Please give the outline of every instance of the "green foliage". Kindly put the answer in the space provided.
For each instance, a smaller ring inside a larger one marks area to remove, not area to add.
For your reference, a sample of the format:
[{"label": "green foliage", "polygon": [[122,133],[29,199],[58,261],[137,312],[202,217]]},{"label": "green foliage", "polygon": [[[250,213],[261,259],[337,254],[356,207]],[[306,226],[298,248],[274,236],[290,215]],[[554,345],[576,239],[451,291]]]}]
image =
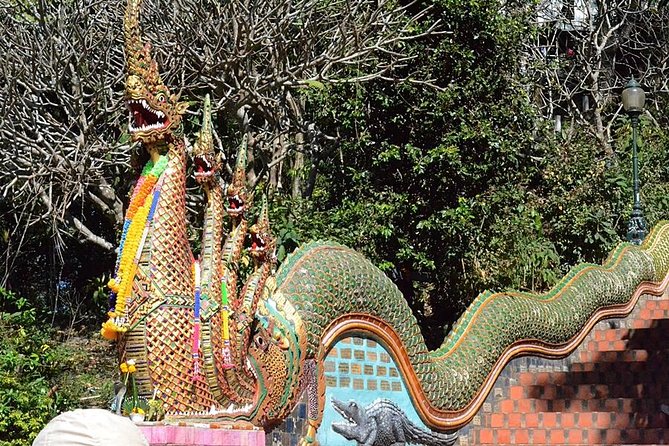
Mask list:
[{"label": "green foliage", "polygon": [[289,200],[283,200],[278,196],[274,198],[274,202],[269,204],[270,220],[273,232],[276,239],[276,252],[278,263],[282,262],[288,254],[295,250],[304,241],[300,236],[294,222],[295,216],[293,209],[294,204]]},{"label": "green foliage", "polygon": [[[326,134],[339,134],[337,145],[312,155],[312,168],[319,172],[310,196],[300,202],[284,199],[282,206],[291,210],[289,219],[278,220],[280,231],[289,220],[292,239],[332,238],[363,252],[394,279],[415,311],[430,346],[441,342],[440,327],[451,324],[474,298],[485,289],[545,292],[577,262],[601,262],[612,248],[624,238],[632,201],[629,138],[631,133],[625,117],[614,124],[621,138],[616,144],[617,157],[607,156],[594,136],[585,128],[575,128],[567,135],[555,134],[549,123],[543,122],[528,94],[535,86],[524,85],[520,63],[525,42],[533,37],[534,20],[527,2],[503,2],[495,0],[442,0],[435,3],[428,21],[441,19],[447,33],[411,43],[412,67],[441,88],[437,90],[419,84],[376,82],[359,85],[331,85],[302,92],[310,116]],[[666,134],[643,119],[640,152],[642,197],[650,224],[667,215],[668,205]]]},{"label": "green foliage", "polygon": [[2,347],[0,357],[0,428],[0,442],[3,446],[28,444],[50,417],[55,416],[55,407],[47,378],[51,371],[51,366],[59,366],[59,353],[52,348],[45,333],[35,327],[35,309],[27,307],[26,300],[18,297],[0,288],[0,301],[3,310],[0,314],[0,343]]},{"label": "green foliage", "polygon": [[[523,42],[529,31],[524,9],[512,2],[457,0],[436,1],[428,21],[440,19],[447,32],[409,45],[414,57],[411,68],[440,87],[439,91],[419,84],[378,82],[349,86],[330,86],[303,92],[309,112],[325,133],[340,135],[340,145],[320,154],[314,162],[320,175],[308,202],[294,204],[299,238],[332,238],[360,250],[396,280],[418,316],[429,342],[434,345],[441,339],[432,329],[454,321],[467,304],[485,287],[510,287],[540,289],[553,280],[559,270],[554,243],[545,235],[539,203],[530,190],[540,175],[539,164],[533,156],[533,112],[525,90],[514,78]],[[513,15],[504,13],[503,8],[515,8]],[[509,259],[509,252],[517,253],[518,258]],[[527,203],[519,210],[518,203]]]},{"label": "green foliage", "polygon": [[87,357],[85,351],[78,347],[52,340],[54,333],[38,319],[36,310],[28,305],[27,301],[0,287],[0,446],[28,446],[46,423],[59,412],[81,405],[80,398],[87,391],[100,384],[100,377],[89,374],[90,368],[94,369],[99,366],[98,362]]}]

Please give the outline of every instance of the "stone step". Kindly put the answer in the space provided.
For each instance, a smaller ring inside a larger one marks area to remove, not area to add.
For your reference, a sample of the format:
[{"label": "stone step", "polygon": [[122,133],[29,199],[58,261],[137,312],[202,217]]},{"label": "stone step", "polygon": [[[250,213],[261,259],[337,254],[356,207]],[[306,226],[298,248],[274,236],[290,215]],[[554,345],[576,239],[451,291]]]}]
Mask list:
[{"label": "stone step", "polygon": [[511,363],[497,381],[481,410],[468,428],[463,430],[458,446],[484,445],[616,445],[669,444],[669,314],[669,295],[658,298],[641,298],[636,308],[629,317],[599,322],[574,353],[562,360],[551,361],[538,358],[518,358]]},{"label": "stone step", "polygon": [[664,414],[630,414],[610,411],[580,413],[566,412],[538,412],[522,414],[514,413],[503,414],[499,413],[486,414],[482,420],[482,427],[476,430],[470,438],[469,444],[475,445],[482,444],[547,445],[582,445],[632,443],[657,444],[664,440],[667,424]]}]

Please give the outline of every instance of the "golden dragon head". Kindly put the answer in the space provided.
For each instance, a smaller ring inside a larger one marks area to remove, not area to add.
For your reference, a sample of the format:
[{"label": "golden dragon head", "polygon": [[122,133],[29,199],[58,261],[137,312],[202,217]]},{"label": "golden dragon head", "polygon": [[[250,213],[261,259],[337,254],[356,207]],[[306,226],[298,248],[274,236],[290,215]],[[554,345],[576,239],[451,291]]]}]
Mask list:
[{"label": "golden dragon head", "polygon": [[[306,332],[296,311],[286,303],[287,311],[270,296],[266,286],[267,299],[260,302],[259,307],[251,322],[251,341],[245,354],[240,358],[246,370],[253,376],[254,394],[251,401],[232,405],[223,413],[218,414],[222,420],[239,421],[247,421],[256,425],[273,426],[290,413],[300,395],[302,388],[302,375],[306,349]],[[281,302],[287,302],[280,296],[278,297]]]},{"label": "golden dragon head", "polygon": [[195,170],[194,174],[196,181],[201,184],[212,184],[216,182],[216,174],[220,168],[220,155],[215,152],[213,137],[213,126],[211,118],[211,104],[209,95],[207,94],[204,101],[202,123],[198,137],[193,147],[193,155]]},{"label": "golden dragon head", "polygon": [[168,88],[164,84],[158,71],[158,64],[152,59],[150,43],[142,44],[139,23],[139,15],[141,7],[141,0],[128,0],[124,22],[125,46],[127,65],[127,74],[124,97],[129,111],[129,124],[128,129],[133,141],[138,141],[146,143],[153,143],[171,139],[175,130],[179,128],[183,114],[189,104],[179,101],[177,95],[171,94]]}]

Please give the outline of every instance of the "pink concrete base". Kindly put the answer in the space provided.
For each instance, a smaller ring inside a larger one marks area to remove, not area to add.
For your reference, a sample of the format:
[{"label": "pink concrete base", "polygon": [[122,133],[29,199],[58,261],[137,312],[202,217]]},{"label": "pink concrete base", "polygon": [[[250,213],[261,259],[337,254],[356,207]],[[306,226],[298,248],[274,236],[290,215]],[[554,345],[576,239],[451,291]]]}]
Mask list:
[{"label": "pink concrete base", "polygon": [[196,425],[189,426],[156,424],[145,423],[138,426],[151,446],[265,446],[265,434],[263,430],[257,429],[249,429],[245,430],[228,428],[223,427],[217,428],[208,427],[205,425],[200,426]]}]

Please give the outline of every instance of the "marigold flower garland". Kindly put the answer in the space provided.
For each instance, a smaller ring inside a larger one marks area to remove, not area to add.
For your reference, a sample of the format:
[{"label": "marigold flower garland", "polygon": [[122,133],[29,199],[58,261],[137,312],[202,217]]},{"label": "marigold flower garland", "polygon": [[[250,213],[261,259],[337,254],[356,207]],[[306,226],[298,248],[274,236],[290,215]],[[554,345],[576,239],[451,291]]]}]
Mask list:
[{"label": "marigold flower garland", "polygon": [[161,156],[155,164],[151,161],[147,163],[134,189],[126,215],[117,260],[115,278],[109,281],[108,286],[111,291],[109,301],[109,318],[103,325],[101,331],[102,336],[108,339],[115,340],[120,332],[127,331],[125,313],[127,298],[132,294],[132,286],[137,267],[159,197],[161,184],[157,181],[168,165],[168,156]]}]

